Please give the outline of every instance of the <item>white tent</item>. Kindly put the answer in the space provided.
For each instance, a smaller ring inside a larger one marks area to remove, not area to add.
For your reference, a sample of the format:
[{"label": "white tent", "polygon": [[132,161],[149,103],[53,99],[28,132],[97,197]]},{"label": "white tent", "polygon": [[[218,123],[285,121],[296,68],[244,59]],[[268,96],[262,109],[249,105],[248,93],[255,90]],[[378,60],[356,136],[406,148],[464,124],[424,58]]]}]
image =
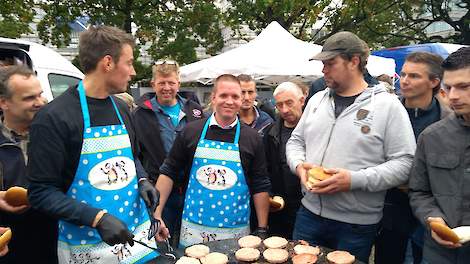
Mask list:
[{"label": "white tent", "polygon": [[[312,80],[322,76],[322,70],[323,64],[319,61],[308,61],[313,55],[320,52],[322,47],[318,45],[302,41],[293,36],[276,22],[272,22],[254,39],[248,43],[213,57],[190,64],[181,67],[181,82],[187,82],[196,81],[206,84],[210,83],[213,79],[222,74],[227,73],[236,75],[243,74],[249,74],[262,83],[274,85],[280,82],[301,77]],[[395,63],[393,59],[384,58],[375,56],[370,56],[367,68],[373,76],[377,76],[381,74],[386,74],[390,76],[394,76]]]}]

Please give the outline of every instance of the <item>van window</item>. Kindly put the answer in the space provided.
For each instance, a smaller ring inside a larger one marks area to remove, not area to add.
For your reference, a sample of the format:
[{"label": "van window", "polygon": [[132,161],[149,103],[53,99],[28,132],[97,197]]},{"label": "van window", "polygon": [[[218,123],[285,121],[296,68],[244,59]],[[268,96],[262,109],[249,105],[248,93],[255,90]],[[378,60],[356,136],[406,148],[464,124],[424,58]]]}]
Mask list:
[{"label": "van window", "polygon": [[60,95],[65,91],[71,86],[75,86],[79,83],[80,79],[72,76],[50,73],[49,75],[48,73],[48,78],[50,85],[53,97],[55,98]]}]

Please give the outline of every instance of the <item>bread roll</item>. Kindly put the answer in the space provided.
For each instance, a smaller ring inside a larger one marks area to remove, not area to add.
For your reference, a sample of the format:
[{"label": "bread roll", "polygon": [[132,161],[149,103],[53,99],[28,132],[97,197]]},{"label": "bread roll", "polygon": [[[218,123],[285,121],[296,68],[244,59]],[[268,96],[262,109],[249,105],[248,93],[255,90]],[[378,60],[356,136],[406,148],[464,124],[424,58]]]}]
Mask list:
[{"label": "bread roll", "polygon": [[294,250],[295,254],[299,255],[300,254],[308,254],[319,255],[320,251],[319,246],[315,247],[307,245],[296,245],[294,248]]},{"label": "bread roll", "polygon": [[259,237],[251,235],[248,235],[243,237],[238,240],[238,245],[242,248],[254,248],[258,247],[261,243],[262,240]]},{"label": "bread roll", "polygon": [[270,263],[283,263],[287,261],[288,257],[288,251],[284,249],[274,248],[268,248],[263,252],[263,256],[267,262],[268,261]]},{"label": "bread roll", "polygon": [[287,245],[288,241],[284,238],[276,236],[272,236],[264,240],[263,243],[267,248],[283,248]]},{"label": "bread roll", "polygon": [[274,209],[283,209],[285,204],[284,199],[280,196],[275,196],[271,198],[270,199],[270,207]]},{"label": "bread roll", "polygon": [[317,167],[310,169],[308,172],[308,181],[310,181],[313,183],[320,181],[325,180],[333,175],[334,174],[329,174],[325,172],[323,167]]},{"label": "bread roll", "polygon": [[201,258],[200,259],[201,263],[204,264],[226,264],[228,261],[228,257],[224,254],[217,252],[212,252]]},{"label": "bread roll", "polygon": [[467,242],[470,241],[470,226],[462,226],[458,227],[451,229],[456,233],[459,238],[459,242],[462,244]]},{"label": "bread roll", "polygon": [[13,206],[17,206],[28,205],[27,190],[27,189],[21,187],[15,186],[11,187],[6,191],[5,196],[5,200],[9,205]]},{"label": "bread roll", "polygon": [[12,237],[12,233],[10,228],[8,228],[0,237],[0,250],[3,250],[8,243],[11,239]]},{"label": "bread roll", "polygon": [[327,260],[332,264],[351,264],[355,262],[355,256],[351,255],[350,253],[346,251],[342,251],[338,250],[339,251],[334,251],[327,254]]},{"label": "bread roll", "polygon": [[460,239],[458,235],[451,229],[446,225],[439,222],[433,221],[435,222],[430,222],[429,224],[431,228],[438,236],[444,240],[453,242],[454,243],[459,243]]},{"label": "bread roll", "polygon": [[258,249],[252,248],[241,248],[235,252],[235,256],[238,261],[250,262],[258,260],[260,256],[260,252]]},{"label": "bread roll", "polygon": [[204,245],[194,245],[185,249],[185,254],[190,257],[195,258],[201,258],[209,254],[210,251],[209,247],[208,247]]},{"label": "bread roll", "polygon": [[292,258],[292,263],[295,264],[313,264],[317,262],[318,258],[316,255],[304,253],[305,254],[300,254],[293,257]]}]

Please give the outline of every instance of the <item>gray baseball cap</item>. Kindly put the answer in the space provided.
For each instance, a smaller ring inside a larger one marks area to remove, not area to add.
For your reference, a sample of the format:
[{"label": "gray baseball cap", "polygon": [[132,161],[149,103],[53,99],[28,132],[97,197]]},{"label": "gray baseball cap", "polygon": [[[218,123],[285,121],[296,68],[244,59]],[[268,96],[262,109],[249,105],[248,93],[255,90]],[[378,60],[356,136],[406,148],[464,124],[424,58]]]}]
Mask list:
[{"label": "gray baseball cap", "polygon": [[343,31],[334,34],[327,39],[324,44],[321,52],[317,54],[309,60],[327,60],[332,59],[337,56],[341,54],[353,54],[355,53],[364,54],[368,48],[366,43],[353,33],[347,31]]}]

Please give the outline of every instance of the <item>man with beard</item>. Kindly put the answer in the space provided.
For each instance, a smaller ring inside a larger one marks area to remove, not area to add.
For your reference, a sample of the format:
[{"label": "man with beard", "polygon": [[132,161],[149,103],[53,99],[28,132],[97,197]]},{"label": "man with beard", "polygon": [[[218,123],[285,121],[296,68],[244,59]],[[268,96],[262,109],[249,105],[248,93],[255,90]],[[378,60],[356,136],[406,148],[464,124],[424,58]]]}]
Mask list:
[{"label": "man with beard", "polygon": [[[386,190],[407,182],[415,147],[415,142],[410,121],[404,108],[396,97],[388,93],[382,85],[369,86],[363,77],[369,53],[368,45],[354,34],[349,32],[339,32],[327,39],[320,53],[312,58],[322,61],[325,80],[328,88],[314,95],[308,103],[304,113],[287,144],[286,149],[287,160],[291,170],[299,176],[305,194],[297,216],[293,235],[293,239],[302,239],[314,244],[348,251],[362,261],[367,262],[379,227]],[[322,167],[330,177],[311,186],[307,182],[307,171],[314,167]]]}]

